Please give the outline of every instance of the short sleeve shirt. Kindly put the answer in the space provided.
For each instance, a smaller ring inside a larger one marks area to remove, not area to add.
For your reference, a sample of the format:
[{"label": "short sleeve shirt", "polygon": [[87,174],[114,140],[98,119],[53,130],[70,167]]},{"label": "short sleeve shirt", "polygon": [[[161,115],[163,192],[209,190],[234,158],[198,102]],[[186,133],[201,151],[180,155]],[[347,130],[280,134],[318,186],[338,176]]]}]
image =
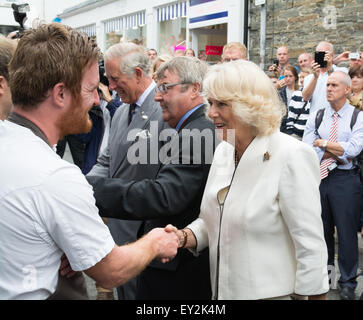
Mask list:
[{"label": "short sleeve shirt", "polygon": [[42,140],[33,134],[30,130],[6,121],[0,121],[0,174],[1,178],[0,191],[0,299],[45,299],[55,292],[58,281],[58,274],[61,256],[65,253],[73,270],[78,271],[89,269],[110,253],[115,244],[107,227],[99,216],[93,195],[93,191],[78,167],[63,160]]}]

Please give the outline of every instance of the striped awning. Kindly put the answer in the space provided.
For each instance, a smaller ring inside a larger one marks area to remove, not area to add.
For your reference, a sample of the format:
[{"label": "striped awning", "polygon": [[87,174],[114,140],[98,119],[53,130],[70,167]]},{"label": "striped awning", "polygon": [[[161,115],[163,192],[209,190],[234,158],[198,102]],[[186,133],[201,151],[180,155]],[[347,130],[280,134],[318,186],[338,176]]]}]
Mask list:
[{"label": "striped awning", "polygon": [[105,32],[108,33],[115,31],[118,31],[143,26],[145,25],[146,21],[145,11],[143,11],[134,14],[120,17],[113,18],[108,20],[104,21],[105,28]]},{"label": "striped awning", "polygon": [[76,28],[77,31],[81,32],[86,33],[89,37],[96,36],[96,24],[90,24],[92,25],[88,25]]},{"label": "striped awning", "polygon": [[187,13],[187,5],[186,1],[182,1],[184,2],[180,2],[173,4],[168,5],[157,9],[157,20],[158,22],[170,20],[182,17],[186,17]]},{"label": "striped awning", "polygon": [[108,20],[104,22],[105,30],[106,33],[110,33],[110,32],[123,30],[123,17],[119,17],[115,18]]}]

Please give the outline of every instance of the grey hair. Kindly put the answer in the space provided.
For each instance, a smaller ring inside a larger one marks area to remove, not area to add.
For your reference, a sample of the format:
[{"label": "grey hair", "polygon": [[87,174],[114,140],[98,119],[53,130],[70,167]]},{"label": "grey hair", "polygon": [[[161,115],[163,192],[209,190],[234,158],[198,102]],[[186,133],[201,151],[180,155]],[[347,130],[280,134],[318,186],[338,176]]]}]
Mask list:
[{"label": "grey hair", "polygon": [[335,74],[339,74],[340,76],[340,81],[347,86],[351,88],[352,86],[352,81],[349,75],[346,73],[342,71],[336,71],[331,74],[331,75]]},{"label": "grey hair", "polygon": [[112,46],[107,50],[104,56],[105,63],[112,59],[120,59],[120,73],[127,74],[130,78],[134,73],[136,67],[140,68],[143,72],[145,76],[150,76],[150,61],[147,55],[142,47],[130,42],[125,43],[119,43]]},{"label": "grey hair", "polygon": [[329,52],[334,52],[334,48],[333,44],[329,43],[331,42],[324,41],[320,41],[316,48],[316,49],[321,46],[324,45],[330,46],[329,47]]},{"label": "grey hair", "polygon": [[0,34],[0,76],[3,76],[8,82],[9,80],[9,73],[8,66],[13,55],[16,49],[17,43],[13,40],[8,39],[4,37],[4,36]]},{"label": "grey hair", "polygon": [[[203,90],[203,81],[209,67],[208,64],[202,61],[195,57],[189,57],[184,56],[180,57],[175,57],[168,61],[163,63],[160,67],[157,72],[157,78],[161,79],[165,77],[165,71],[167,70],[171,73],[178,75],[180,81],[185,83],[192,84],[199,83],[201,88],[201,93]],[[183,90],[186,90],[187,85],[185,86]]]}]

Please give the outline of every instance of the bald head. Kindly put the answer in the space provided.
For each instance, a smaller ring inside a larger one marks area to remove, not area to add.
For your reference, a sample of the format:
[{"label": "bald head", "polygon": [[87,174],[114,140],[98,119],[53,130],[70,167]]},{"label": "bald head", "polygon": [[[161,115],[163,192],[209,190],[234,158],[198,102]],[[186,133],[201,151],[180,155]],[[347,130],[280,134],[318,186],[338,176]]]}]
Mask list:
[{"label": "bald head", "polygon": [[300,68],[301,69],[307,69],[311,68],[311,64],[313,59],[309,53],[303,53],[298,56],[298,61]]},{"label": "bald head", "polygon": [[334,48],[333,44],[330,43],[326,41],[323,41],[319,43],[316,48],[316,51],[322,52],[322,51],[326,52],[327,51],[331,53],[334,53]]},{"label": "bald head", "polygon": [[351,89],[351,80],[348,74],[340,71],[336,71],[331,74],[328,79],[327,84],[327,99],[331,106],[335,111],[339,111],[345,104]]},{"label": "bald head", "polygon": [[289,63],[289,51],[288,47],[284,46],[282,46],[277,49],[277,51],[276,56],[279,62],[280,67],[281,66],[284,66]]},{"label": "bald head", "polygon": [[346,73],[342,71],[336,71],[330,74],[329,78],[333,77],[337,79],[339,81],[346,86],[351,87],[352,85],[352,81],[349,75]]}]

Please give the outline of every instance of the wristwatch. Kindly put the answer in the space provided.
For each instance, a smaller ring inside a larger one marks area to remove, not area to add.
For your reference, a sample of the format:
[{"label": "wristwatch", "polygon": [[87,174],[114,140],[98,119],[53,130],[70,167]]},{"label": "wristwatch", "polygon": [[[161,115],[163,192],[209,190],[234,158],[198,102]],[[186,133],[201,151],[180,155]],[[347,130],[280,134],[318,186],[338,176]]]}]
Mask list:
[{"label": "wristwatch", "polygon": [[328,141],[327,140],[323,140],[322,148],[326,149],[325,148],[327,147]]}]

